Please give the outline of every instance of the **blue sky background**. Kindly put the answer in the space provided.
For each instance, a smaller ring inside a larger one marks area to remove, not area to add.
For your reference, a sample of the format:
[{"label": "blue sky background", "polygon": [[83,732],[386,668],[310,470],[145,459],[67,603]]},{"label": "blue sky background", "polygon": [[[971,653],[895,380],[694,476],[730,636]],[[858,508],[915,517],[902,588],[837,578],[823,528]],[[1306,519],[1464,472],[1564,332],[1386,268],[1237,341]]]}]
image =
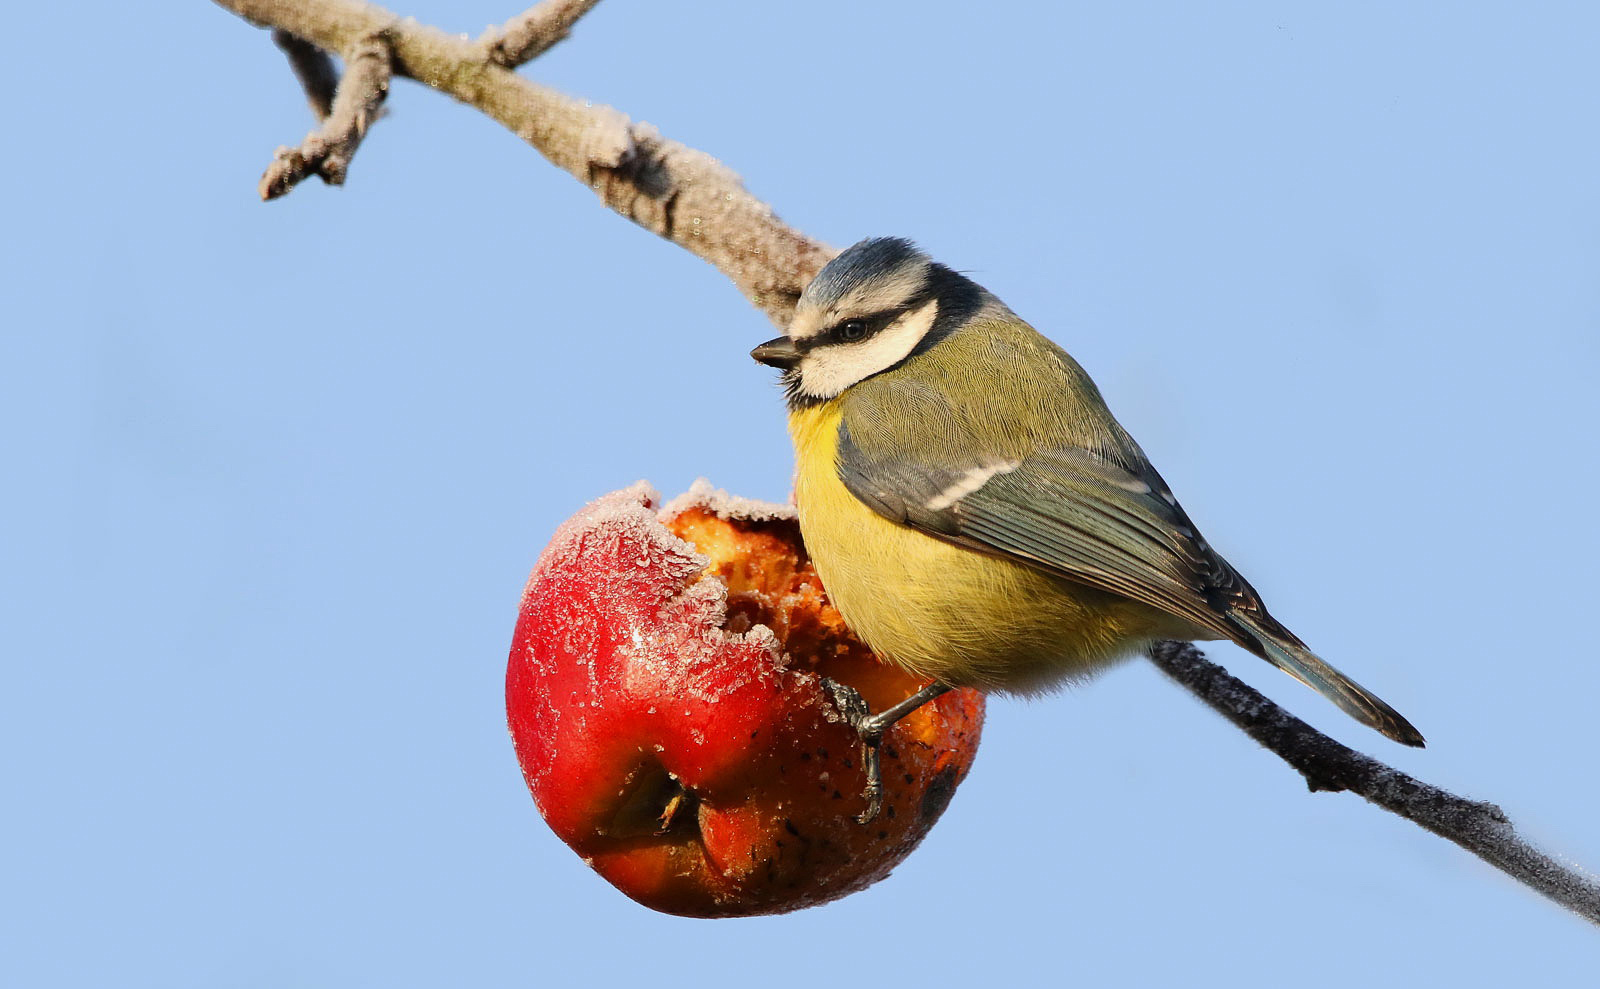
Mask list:
[{"label": "blue sky background", "polygon": [[[1313,795],[1282,765],[1139,662],[1045,702],[995,701],[977,767],[937,830],[889,881],[839,903],[783,918],[702,923],[650,914],[593,876],[538,820],[504,733],[501,682],[520,584],[556,525],[588,500],[643,476],[671,495],[701,475],[746,496],[786,498],[792,462],[773,376],[745,355],[773,329],[715,270],[599,208],[587,191],[483,116],[405,82],[338,190],[313,183],[268,206],[253,191],[275,145],[298,142],[311,120],[268,36],[208,3],[15,9],[7,82],[0,442],[11,480],[0,489],[0,652],[5,658],[0,978],[11,985],[367,986],[969,984],[1017,985],[1057,978],[1091,986],[1580,984],[1600,957],[1600,933],[1449,845],[1348,795]],[[1424,779],[1499,803],[1548,850],[1600,869],[1595,646],[1600,335],[1600,14],[1592,4],[1047,4],[821,0],[800,4],[604,2],[568,42],[524,72],[627,113],[722,158],[792,223],[840,247],[868,234],[904,234],[976,277],[1082,360],[1206,533],[1300,635],[1415,721],[1431,747],[1403,751],[1232,646],[1211,654],[1312,722]],[[418,0],[398,12],[474,36],[516,5]]]}]

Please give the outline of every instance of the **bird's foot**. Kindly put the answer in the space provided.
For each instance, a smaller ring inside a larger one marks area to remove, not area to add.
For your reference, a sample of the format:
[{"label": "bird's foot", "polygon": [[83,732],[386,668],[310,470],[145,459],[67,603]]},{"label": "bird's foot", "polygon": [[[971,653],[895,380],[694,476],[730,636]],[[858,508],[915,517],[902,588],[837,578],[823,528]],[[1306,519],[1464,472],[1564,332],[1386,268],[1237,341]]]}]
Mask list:
[{"label": "bird's foot", "polygon": [[857,733],[862,744],[863,768],[867,778],[863,796],[867,806],[857,818],[858,823],[867,824],[876,818],[882,807],[883,789],[881,762],[881,746],[885,736],[892,726],[912,711],[953,688],[938,681],[934,681],[898,703],[875,715],[871,713],[866,700],[855,688],[824,677],[822,686],[838,711]]}]

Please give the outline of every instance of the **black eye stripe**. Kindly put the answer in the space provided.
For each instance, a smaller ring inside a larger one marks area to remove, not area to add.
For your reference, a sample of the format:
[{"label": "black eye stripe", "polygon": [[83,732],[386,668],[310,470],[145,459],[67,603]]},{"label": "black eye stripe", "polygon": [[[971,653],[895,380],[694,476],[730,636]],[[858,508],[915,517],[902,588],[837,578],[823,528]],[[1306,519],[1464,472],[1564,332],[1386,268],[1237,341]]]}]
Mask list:
[{"label": "black eye stripe", "polygon": [[[895,320],[906,313],[911,307],[903,306],[868,315],[850,317],[840,321],[831,327],[815,341],[815,345],[823,345],[835,343],[858,343],[875,335]],[[851,324],[863,324],[859,330]]]}]

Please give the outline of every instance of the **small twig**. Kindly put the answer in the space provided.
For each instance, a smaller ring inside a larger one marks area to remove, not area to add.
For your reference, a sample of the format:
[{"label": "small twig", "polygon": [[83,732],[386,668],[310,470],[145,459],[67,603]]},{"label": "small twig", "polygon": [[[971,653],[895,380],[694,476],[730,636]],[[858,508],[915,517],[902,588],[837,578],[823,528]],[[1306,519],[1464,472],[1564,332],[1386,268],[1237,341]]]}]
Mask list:
[{"label": "small twig", "polygon": [[343,185],[349,163],[371,122],[377,118],[387,94],[392,68],[390,43],[382,32],[374,32],[359,39],[347,52],[345,76],[339,82],[328,114],[319,129],[310,133],[298,148],[280,148],[260,181],[259,189],[262,199],[269,200],[283,195],[311,174],[317,174],[329,185]]},{"label": "small twig", "polygon": [[1150,658],[1164,672],[1303,775],[1311,791],[1349,791],[1460,846],[1522,883],[1592,922],[1600,923],[1600,880],[1559,863],[1520,838],[1501,808],[1491,803],[1468,800],[1414,778],[1329,738],[1208,660],[1190,643],[1160,642],[1150,649]]},{"label": "small twig", "polygon": [[510,20],[503,27],[489,30],[479,42],[485,49],[485,59],[511,70],[534,59],[567,37],[573,25],[596,5],[600,0],[542,0],[527,11]]},{"label": "small twig", "polygon": [[322,121],[330,115],[339,81],[339,74],[330,56],[320,48],[283,29],[275,29],[272,33],[273,42],[285,53],[296,76],[303,88],[309,105],[318,120]]}]

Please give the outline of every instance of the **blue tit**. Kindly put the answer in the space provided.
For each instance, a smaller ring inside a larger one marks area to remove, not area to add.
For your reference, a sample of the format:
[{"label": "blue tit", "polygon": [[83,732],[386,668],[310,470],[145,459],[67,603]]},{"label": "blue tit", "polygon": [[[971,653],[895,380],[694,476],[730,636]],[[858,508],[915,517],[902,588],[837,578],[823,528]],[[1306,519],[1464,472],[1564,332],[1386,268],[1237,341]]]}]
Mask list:
[{"label": "blue tit", "polygon": [[851,628],[884,659],[934,681],[927,690],[864,724],[880,736],[886,722],[952,685],[1030,694],[1079,678],[1161,640],[1231,640],[1318,691],[1354,718],[1402,744],[1422,746],[1423,736],[1389,705],[1326,663],[1267,612],[1257,592],[1204,539],[1134,440],[1111,415],[1097,387],[1076,361],[975,282],[930,258],[905,239],[879,238],[858,242],[828,263],[803,292],[786,335],[754,348],[754,359],[782,369],[796,458],[795,496],[803,538],[826,590]]}]

